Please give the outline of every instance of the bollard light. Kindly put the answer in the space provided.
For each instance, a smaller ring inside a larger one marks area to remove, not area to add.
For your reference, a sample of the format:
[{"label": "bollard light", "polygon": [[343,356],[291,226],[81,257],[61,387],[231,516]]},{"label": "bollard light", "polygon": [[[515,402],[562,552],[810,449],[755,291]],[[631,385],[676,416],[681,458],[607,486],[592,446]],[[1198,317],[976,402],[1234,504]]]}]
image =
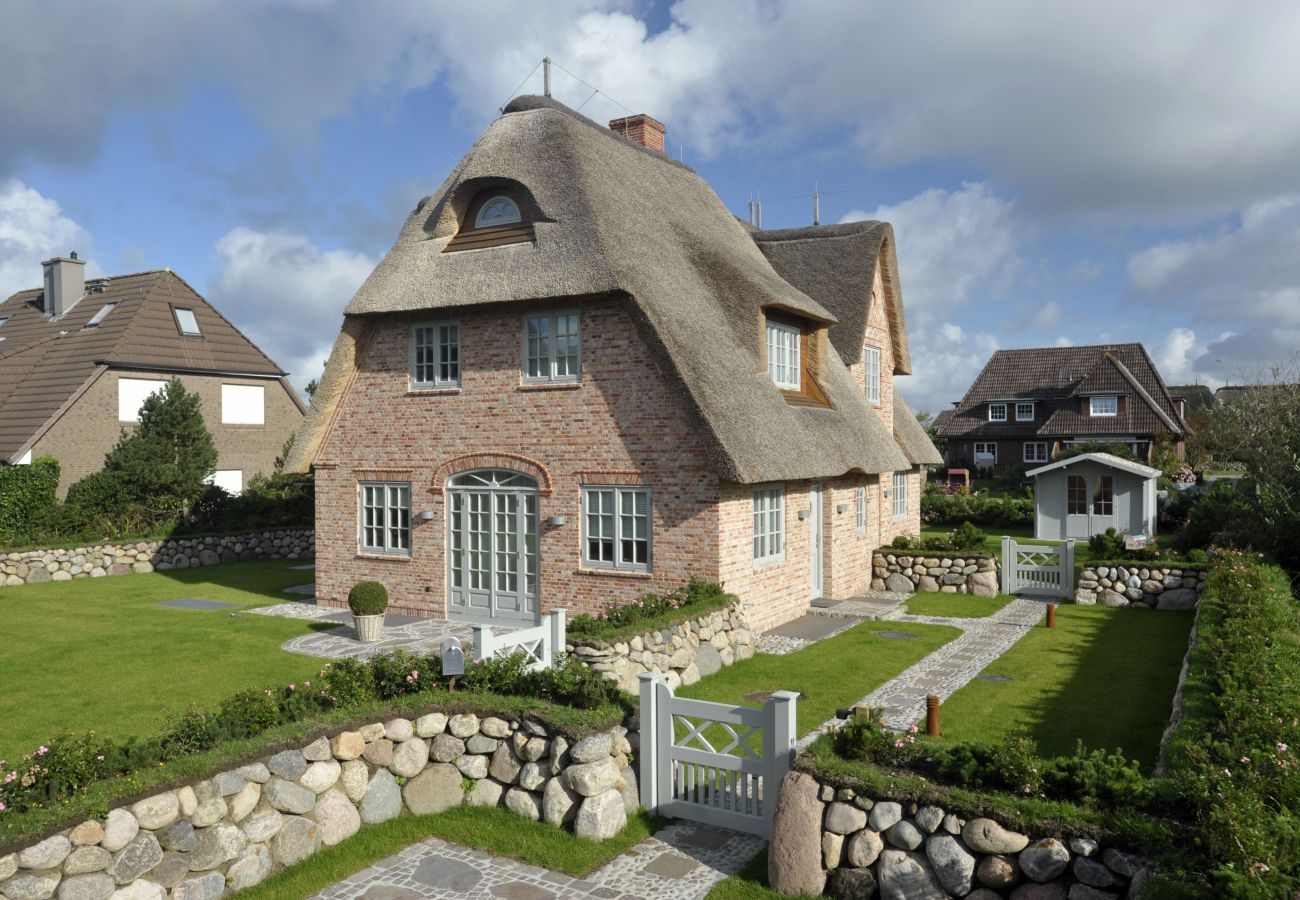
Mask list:
[{"label": "bollard light", "polygon": [[940,699],[938,695],[927,695],[926,702],[927,713],[926,718],[926,735],[934,737],[940,736]]},{"label": "bollard light", "polygon": [[1053,630],[1056,626],[1055,614],[1056,612],[1056,604],[1052,603],[1048,603],[1046,611],[1046,627]]}]

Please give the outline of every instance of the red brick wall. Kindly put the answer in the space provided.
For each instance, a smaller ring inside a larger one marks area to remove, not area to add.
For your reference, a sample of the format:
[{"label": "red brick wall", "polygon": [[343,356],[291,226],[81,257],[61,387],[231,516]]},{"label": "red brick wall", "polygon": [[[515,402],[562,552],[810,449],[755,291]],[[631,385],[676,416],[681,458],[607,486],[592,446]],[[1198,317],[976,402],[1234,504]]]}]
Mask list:
[{"label": "red brick wall", "polygon": [[[322,602],[342,604],[351,585],[364,578],[387,584],[395,612],[445,616],[445,481],[448,476],[491,460],[464,459],[468,454],[503,455],[502,466],[544,476],[539,498],[540,610],[565,606],[572,614],[597,611],[646,591],[679,587],[691,575],[718,578],[718,480],[709,465],[698,426],[675,382],[661,369],[658,354],[642,338],[621,300],[596,300],[582,306],[581,337],[582,381],[578,386],[522,386],[520,372],[522,307],[497,307],[484,311],[460,311],[462,376],[460,389],[416,393],[408,390],[408,328],[429,317],[390,317],[377,324],[358,357],[358,374],[340,405],[335,427],[319,453],[317,489],[317,587]],[[652,573],[620,575],[581,569],[581,483],[647,483],[652,489]],[[414,522],[410,558],[374,558],[359,553],[357,481],[374,476],[412,482],[412,511],[432,510],[432,521]],[[547,517],[565,515],[566,525],[547,527]]]}]

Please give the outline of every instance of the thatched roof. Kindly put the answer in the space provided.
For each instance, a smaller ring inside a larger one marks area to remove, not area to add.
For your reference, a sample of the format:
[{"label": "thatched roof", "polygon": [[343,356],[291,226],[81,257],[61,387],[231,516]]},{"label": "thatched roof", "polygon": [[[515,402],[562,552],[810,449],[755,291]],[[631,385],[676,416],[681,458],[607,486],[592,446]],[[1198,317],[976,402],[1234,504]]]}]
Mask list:
[{"label": "thatched roof", "polygon": [[[852,471],[876,473],[908,468],[909,460],[861,393],[847,367],[831,354],[823,387],[834,408],[793,406],[776,390],[760,364],[760,309],[773,306],[831,326],[838,321],[832,311],[776,272],[749,231],[690,168],[626,139],[547,98],[518,97],[481,135],[436,194],[422,201],[407,219],[396,242],[346,308],[347,322],[290,465],[305,467],[313,461],[348,381],[369,320],[392,313],[551,298],[600,296],[625,298],[649,339],[660,345],[683,393],[712,440],[715,467],[722,478],[745,483],[835,476]],[[533,211],[535,241],[466,252],[442,253],[475,194],[491,183],[510,183]],[[850,286],[863,301],[856,315],[864,321],[871,280]]]},{"label": "thatched roof", "polygon": [[900,394],[895,390],[893,397],[893,425],[895,438],[913,465],[942,465],[943,457]]}]

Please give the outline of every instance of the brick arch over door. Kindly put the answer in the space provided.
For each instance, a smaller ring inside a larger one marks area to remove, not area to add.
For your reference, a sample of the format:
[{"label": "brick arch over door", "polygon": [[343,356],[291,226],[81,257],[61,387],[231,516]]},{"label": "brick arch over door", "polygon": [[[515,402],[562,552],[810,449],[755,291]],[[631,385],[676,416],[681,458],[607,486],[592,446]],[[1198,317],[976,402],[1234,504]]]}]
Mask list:
[{"label": "brick arch over door", "polygon": [[466,454],[447,461],[440,465],[433,475],[433,487],[435,492],[441,491],[449,478],[462,472],[480,469],[506,469],[523,473],[536,480],[539,496],[550,496],[553,490],[551,477],[546,467],[540,463],[518,454],[508,453],[485,453]]}]

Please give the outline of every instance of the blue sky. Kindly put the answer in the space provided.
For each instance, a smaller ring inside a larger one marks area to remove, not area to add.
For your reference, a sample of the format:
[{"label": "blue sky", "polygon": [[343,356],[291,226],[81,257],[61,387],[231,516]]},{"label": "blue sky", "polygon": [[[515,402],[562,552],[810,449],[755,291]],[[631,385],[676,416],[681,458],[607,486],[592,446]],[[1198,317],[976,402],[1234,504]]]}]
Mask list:
[{"label": "blue sky", "polygon": [[[1290,4],[1097,3],[1073,6],[999,0],[978,4],[684,0],[673,5],[603,0],[555,0],[546,4],[315,0],[133,1],[106,17],[100,4],[9,0],[0,14],[0,294],[39,284],[41,259],[76,248],[100,275],[170,266],[203,292],[303,384],[319,373],[347,300],[394,239],[405,213],[437,185],[544,52],[556,58],[555,95],[601,122],[636,110],[665,121],[672,155],[682,154],[740,216],[752,193],[762,193],[767,228],[810,224],[812,187],[822,188],[822,221],[885,217],[895,225],[916,373],[899,384],[915,408],[934,411],[957,399],[995,348],[1142,340],[1171,381],[1231,382],[1289,356],[1300,343],[1300,122],[1290,106],[1300,75],[1300,7]],[[541,92],[540,71],[520,91]]]}]

